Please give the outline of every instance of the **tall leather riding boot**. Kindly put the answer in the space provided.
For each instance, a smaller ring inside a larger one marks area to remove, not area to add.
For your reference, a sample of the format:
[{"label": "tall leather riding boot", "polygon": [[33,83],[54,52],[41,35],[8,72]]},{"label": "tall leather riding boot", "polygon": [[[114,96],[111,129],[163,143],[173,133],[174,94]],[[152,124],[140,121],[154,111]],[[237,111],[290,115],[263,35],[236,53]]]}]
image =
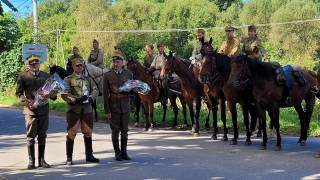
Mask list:
[{"label": "tall leather riding boot", "polygon": [[50,168],[51,166],[46,162],[44,158],[45,148],[45,144],[43,145],[38,145],[38,166],[41,167],[46,168]]},{"label": "tall leather riding boot", "polygon": [[127,151],[127,142],[128,138],[127,137],[123,137],[122,135],[121,140],[121,156],[123,160],[130,160],[132,159],[128,156]]},{"label": "tall leather riding boot", "polygon": [[98,159],[93,156],[92,143],[92,138],[90,137],[86,137],[84,136],[85,149],[86,157],[86,161],[88,162],[95,163],[99,163],[99,159]]},{"label": "tall leather riding boot", "polygon": [[28,149],[29,161],[27,169],[35,169],[35,149],[34,144],[28,144]]},{"label": "tall leather riding boot", "polygon": [[72,159],[73,151],[74,144],[74,140],[73,140],[68,137],[67,136],[66,145],[66,152],[67,158],[66,165],[73,165]]},{"label": "tall leather riding boot", "polygon": [[121,152],[119,146],[119,140],[117,139],[112,139],[113,146],[115,154],[115,160],[120,161],[122,161]]}]

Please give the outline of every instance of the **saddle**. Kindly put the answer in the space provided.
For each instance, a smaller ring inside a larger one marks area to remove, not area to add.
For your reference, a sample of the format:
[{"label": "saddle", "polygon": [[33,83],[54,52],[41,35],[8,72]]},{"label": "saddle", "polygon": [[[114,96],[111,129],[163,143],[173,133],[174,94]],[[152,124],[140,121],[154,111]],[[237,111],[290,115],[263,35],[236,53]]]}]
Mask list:
[{"label": "saddle", "polygon": [[304,86],[306,83],[305,79],[301,71],[297,70],[295,70],[291,65],[287,65],[276,69],[276,71],[277,77],[276,75],[277,84],[281,86],[285,86],[290,89],[295,85]]}]

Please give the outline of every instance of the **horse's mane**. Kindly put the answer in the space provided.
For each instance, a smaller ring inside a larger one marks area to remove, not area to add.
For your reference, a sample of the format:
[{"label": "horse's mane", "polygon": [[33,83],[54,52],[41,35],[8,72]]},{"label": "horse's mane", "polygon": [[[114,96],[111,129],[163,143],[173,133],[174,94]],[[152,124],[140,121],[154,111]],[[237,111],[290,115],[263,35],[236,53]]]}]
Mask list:
[{"label": "horse's mane", "polygon": [[235,60],[235,62],[240,61],[246,60],[248,64],[248,66],[252,74],[254,74],[254,77],[259,77],[268,80],[274,80],[276,75],[275,70],[275,69],[280,68],[281,68],[281,66],[273,64],[267,62],[257,61],[259,60],[254,60],[248,57],[249,56],[241,55],[243,56],[238,56]]},{"label": "horse's mane", "polygon": [[[191,82],[189,83],[194,85],[197,84],[197,80],[194,76],[193,72],[189,69],[189,67],[188,63],[180,58],[175,57],[174,56],[172,60],[177,63],[177,67],[179,66],[180,73],[184,74],[182,75],[184,76],[179,78],[184,79],[189,79],[187,80]],[[176,73],[179,75],[177,71]]]},{"label": "horse's mane", "polygon": [[[215,60],[216,64],[217,70],[225,80],[227,80],[229,76],[231,69],[231,58],[226,55],[218,53],[214,53]],[[211,58],[210,55],[209,57]]]},{"label": "horse's mane", "polygon": [[67,71],[63,68],[59,66],[55,65],[53,65],[49,67],[50,69],[50,75],[55,74],[53,73],[57,73],[60,77],[60,78],[64,79],[67,75]]}]

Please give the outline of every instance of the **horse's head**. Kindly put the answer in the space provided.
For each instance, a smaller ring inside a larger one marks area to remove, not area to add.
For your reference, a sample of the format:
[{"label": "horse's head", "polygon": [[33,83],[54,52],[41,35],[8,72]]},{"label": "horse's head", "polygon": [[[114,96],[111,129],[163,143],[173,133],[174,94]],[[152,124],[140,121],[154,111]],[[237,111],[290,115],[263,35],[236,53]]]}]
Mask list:
[{"label": "horse's head", "polygon": [[174,57],[172,52],[170,50],[169,55],[166,55],[165,53],[165,57],[163,61],[162,62],[160,68],[161,66],[160,75],[161,79],[166,78],[167,78],[169,74],[173,73],[174,69],[174,62],[173,62],[175,57]]},{"label": "horse's head", "polygon": [[208,42],[206,42],[203,40],[201,41],[202,45],[201,48],[200,53],[204,56],[208,54],[213,54],[215,52],[213,47],[212,44],[212,36]]},{"label": "horse's head", "polygon": [[67,75],[67,71],[63,68],[59,66],[55,65],[49,65],[49,72],[51,76],[52,74],[57,73],[60,77],[60,78],[64,79]]},{"label": "horse's head", "polygon": [[238,56],[234,59],[232,60],[230,74],[227,83],[232,85],[234,88],[245,89],[249,87],[250,86],[251,72],[249,69],[248,62],[248,56],[246,55],[241,55],[243,56]]},{"label": "horse's head", "polygon": [[205,55],[203,58],[199,73],[199,77],[198,77],[200,82],[203,83],[212,83],[218,76],[217,67],[215,59],[215,56],[211,55]]},{"label": "horse's head", "polygon": [[137,66],[136,62],[132,57],[128,60],[127,65],[128,70],[131,70],[129,71],[134,72],[136,70]]},{"label": "horse's head", "polygon": [[49,71],[50,75],[54,74],[57,70],[57,66],[53,64],[50,64],[49,67]]}]

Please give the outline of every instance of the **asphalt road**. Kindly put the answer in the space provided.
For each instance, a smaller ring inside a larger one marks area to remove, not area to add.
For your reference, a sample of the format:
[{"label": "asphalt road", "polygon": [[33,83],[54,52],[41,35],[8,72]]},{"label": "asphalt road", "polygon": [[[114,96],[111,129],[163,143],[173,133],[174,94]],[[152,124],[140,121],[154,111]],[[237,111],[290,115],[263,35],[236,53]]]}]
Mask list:
[{"label": "asphalt road", "polygon": [[240,138],[239,145],[231,146],[228,142],[214,141],[210,140],[210,134],[202,131],[199,137],[192,137],[188,131],[156,130],[152,132],[144,132],[138,128],[130,128],[128,151],[133,160],[120,162],[115,161],[111,143],[110,128],[104,123],[95,123],[93,138],[93,147],[95,156],[101,159],[101,164],[86,164],[84,160],[84,148],[82,136],[80,132],[76,138],[74,152],[74,166],[68,167],[64,165],[66,159],[65,150],[66,123],[64,117],[51,116],[47,142],[46,159],[53,167],[49,169],[26,170],[27,160],[27,154],[24,121],[20,110],[0,108],[0,180],[5,179],[63,179],[67,178],[78,179],[122,179],[148,179],[152,180],[163,179],[181,179],[185,180],[198,179],[265,179],[270,180],[287,179],[320,179],[320,160],[313,157],[316,151],[320,149],[320,138],[310,138],[304,147],[296,144],[298,137],[283,137],[283,149],[279,152],[273,150],[274,143],[270,142],[267,150],[259,150],[261,139],[253,139],[253,145],[249,146],[244,145],[244,137]]}]

